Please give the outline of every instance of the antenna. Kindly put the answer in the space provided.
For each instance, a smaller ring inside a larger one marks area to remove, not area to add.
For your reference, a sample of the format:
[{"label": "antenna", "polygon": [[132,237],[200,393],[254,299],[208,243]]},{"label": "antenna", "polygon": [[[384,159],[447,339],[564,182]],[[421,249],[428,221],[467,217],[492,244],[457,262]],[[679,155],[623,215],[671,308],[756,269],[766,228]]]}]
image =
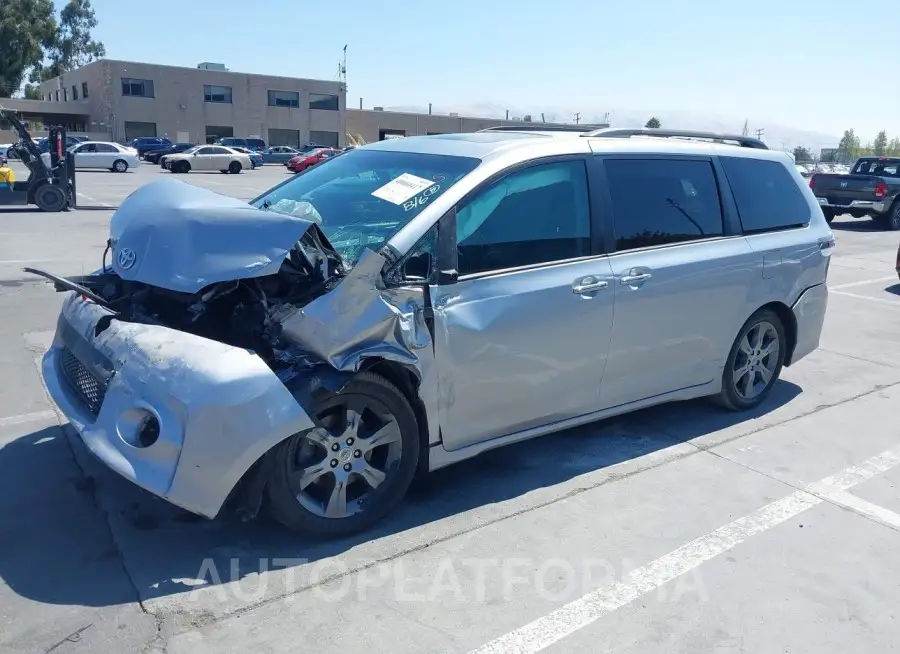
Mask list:
[{"label": "antenna", "polygon": [[338,65],[338,78],[341,84],[342,91],[347,92],[346,64],[347,60],[347,47],[346,43],[343,49],[343,56],[342,60]]},{"label": "antenna", "polygon": [[757,135],[757,139],[761,140],[764,133],[764,129],[762,128],[760,128],[755,130]]}]

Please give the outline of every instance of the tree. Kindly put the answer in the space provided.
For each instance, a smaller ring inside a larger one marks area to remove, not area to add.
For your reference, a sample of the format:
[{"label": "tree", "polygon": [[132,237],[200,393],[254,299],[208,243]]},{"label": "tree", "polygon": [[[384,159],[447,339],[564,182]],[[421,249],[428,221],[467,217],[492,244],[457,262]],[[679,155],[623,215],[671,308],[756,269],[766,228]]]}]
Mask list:
[{"label": "tree", "polygon": [[887,152],[888,156],[896,157],[900,156],[900,138],[894,137],[890,141],[888,145]]},{"label": "tree", "polygon": [[40,64],[44,53],[56,41],[57,27],[52,0],[3,0],[0,13],[0,97],[10,97],[19,90],[29,70]]},{"label": "tree", "polygon": [[797,162],[801,162],[812,161],[813,157],[808,149],[802,146],[796,146],[793,151],[794,157]]},{"label": "tree", "polygon": [[34,100],[40,100],[42,99],[40,91],[38,85],[26,84],[24,88],[23,93],[25,99]]},{"label": "tree", "polygon": [[645,125],[645,128],[657,129],[661,127],[661,123],[659,119],[654,116],[649,119]]},{"label": "tree", "polygon": [[46,53],[46,57],[33,70],[30,77],[32,82],[46,81],[72,70],[79,68],[105,55],[105,48],[102,43],[93,39],[90,31],[98,25],[90,0],[69,0],[60,13],[59,24],[51,44]]},{"label": "tree", "polygon": [[877,135],[873,144],[873,152],[875,155],[884,156],[886,153],[888,145],[888,139],[886,133],[886,131],[882,130]]},{"label": "tree", "polygon": [[853,128],[845,131],[838,145],[839,156],[840,160],[847,162],[851,162],[859,156],[861,148],[859,136],[855,135]]},{"label": "tree", "polygon": [[526,122],[532,122],[532,117],[530,114],[526,114],[525,116],[524,114],[523,121]]}]

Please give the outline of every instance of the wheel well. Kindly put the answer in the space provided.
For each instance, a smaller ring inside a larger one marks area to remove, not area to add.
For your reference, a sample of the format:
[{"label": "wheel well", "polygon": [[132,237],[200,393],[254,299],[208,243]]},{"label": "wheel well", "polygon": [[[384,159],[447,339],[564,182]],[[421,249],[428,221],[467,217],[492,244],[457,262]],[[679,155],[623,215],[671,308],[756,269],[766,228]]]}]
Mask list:
[{"label": "wheel well", "polygon": [[428,470],[429,438],[427,416],[424,405],[418,394],[419,381],[414,374],[400,364],[384,359],[371,359],[366,362],[362,369],[370,371],[380,375],[397,387],[404,395],[414,411],[418,425],[420,442],[419,474]]},{"label": "wheel well", "polygon": [[786,304],[776,301],[767,304],[759,308],[772,310],[780,318],[785,330],[785,334],[788,341],[788,345],[784,361],[784,366],[790,366],[797,338],[797,328],[796,319],[792,311]]}]

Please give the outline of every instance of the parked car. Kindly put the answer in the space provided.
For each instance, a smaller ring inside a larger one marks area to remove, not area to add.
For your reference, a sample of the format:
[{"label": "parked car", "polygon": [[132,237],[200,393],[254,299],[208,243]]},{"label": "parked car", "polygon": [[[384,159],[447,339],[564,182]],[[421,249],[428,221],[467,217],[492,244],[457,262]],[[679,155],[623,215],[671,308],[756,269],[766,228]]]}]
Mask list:
[{"label": "parked car", "polygon": [[148,152],[163,149],[172,145],[172,141],[164,137],[139,137],[125,143],[125,147],[132,147],[137,151],[139,158],[143,158]]},{"label": "parked car", "polygon": [[4,156],[7,160],[19,157],[14,148],[14,144],[0,144],[0,156]]},{"label": "parked car", "polygon": [[176,142],[164,148],[147,152],[144,156],[144,160],[150,163],[157,164],[162,164],[162,159],[165,155],[183,152],[193,147],[196,147],[197,144],[184,142]]},{"label": "parked car", "polygon": [[253,151],[260,151],[266,149],[266,144],[262,139],[256,138],[246,138],[224,137],[214,141],[213,145],[222,145],[228,147],[243,147]]},{"label": "parked car", "polygon": [[198,146],[180,153],[165,155],[165,167],[173,173],[187,173],[191,171],[209,171],[218,170],[223,173],[237,174],[246,169],[252,169],[252,163],[248,155],[223,146]]},{"label": "parked car", "polygon": [[[123,173],[129,169],[140,166],[140,161],[135,150],[116,143],[87,141],[68,148],[74,155],[75,167],[83,169],[107,169],[114,172]],[[46,166],[51,166],[51,152],[44,152],[41,156]]]},{"label": "parked car", "polygon": [[352,533],[376,523],[399,503],[417,473],[441,468],[497,447],[661,403],[710,396],[732,411],[746,411],[763,404],[783,370],[817,349],[827,306],[827,274],[835,240],[812,193],[786,155],[747,137],[732,137],[747,147],[644,136],[648,130],[599,130],[577,137],[530,133],[521,132],[415,137],[372,143],[280,184],[249,203],[172,179],[151,182],[132,193],[110,219],[110,268],[56,283],[68,293],[41,371],[50,394],[91,452],[135,484],[191,512],[214,518],[226,502],[254,514],[261,504],[289,528],[330,536]]},{"label": "parked car", "polygon": [[837,215],[849,214],[857,218],[867,216],[877,221],[884,227],[892,231],[900,231],[900,158],[890,157],[861,157],[854,165],[849,174],[834,174],[816,173],[810,179],[809,183],[829,224]]},{"label": "parked car", "polygon": [[231,149],[249,156],[251,163],[251,168],[255,169],[264,165],[264,157],[260,152],[254,151],[247,148],[237,147],[232,147]]},{"label": "parked car", "polygon": [[271,163],[286,164],[290,159],[299,154],[299,150],[288,146],[272,146],[262,151],[262,153],[265,163]]},{"label": "parked car", "polygon": [[264,140],[259,138],[245,138],[247,148],[255,152],[260,152],[266,149],[266,144]]},{"label": "parked car", "polygon": [[297,155],[288,161],[287,166],[288,170],[294,173],[299,173],[304,171],[335,156],[342,151],[330,148],[322,148]]},{"label": "parked car", "polygon": [[[42,153],[49,153],[51,145],[48,137],[42,137],[35,140],[35,143]],[[83,137],[67,136],[66,141],[66,150],[83,142]]]}]

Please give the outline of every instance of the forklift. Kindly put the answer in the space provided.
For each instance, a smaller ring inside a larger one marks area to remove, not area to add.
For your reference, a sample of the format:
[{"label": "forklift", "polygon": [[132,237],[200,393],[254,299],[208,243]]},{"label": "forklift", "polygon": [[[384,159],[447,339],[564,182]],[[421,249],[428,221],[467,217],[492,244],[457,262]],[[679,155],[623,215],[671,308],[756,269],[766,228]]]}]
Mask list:
[{"label": "forklift", "polygon": [[74,155],[66,150],[66,130],[61,127],[51,127],[49,131],[50,157],[51,167],[47,167],[41,155],[41,150],[32,138],[26,127],[14,113],[0,107],[0,118],[10,124],[18,136],[18,142],[12,146],[19,158],[30,171],[27,180],[14,182],[7,187],[0,187],[0,207],[36,205],[40,210],[47,212],[60,212],[76,208],[76,194],[74,160]]}]

